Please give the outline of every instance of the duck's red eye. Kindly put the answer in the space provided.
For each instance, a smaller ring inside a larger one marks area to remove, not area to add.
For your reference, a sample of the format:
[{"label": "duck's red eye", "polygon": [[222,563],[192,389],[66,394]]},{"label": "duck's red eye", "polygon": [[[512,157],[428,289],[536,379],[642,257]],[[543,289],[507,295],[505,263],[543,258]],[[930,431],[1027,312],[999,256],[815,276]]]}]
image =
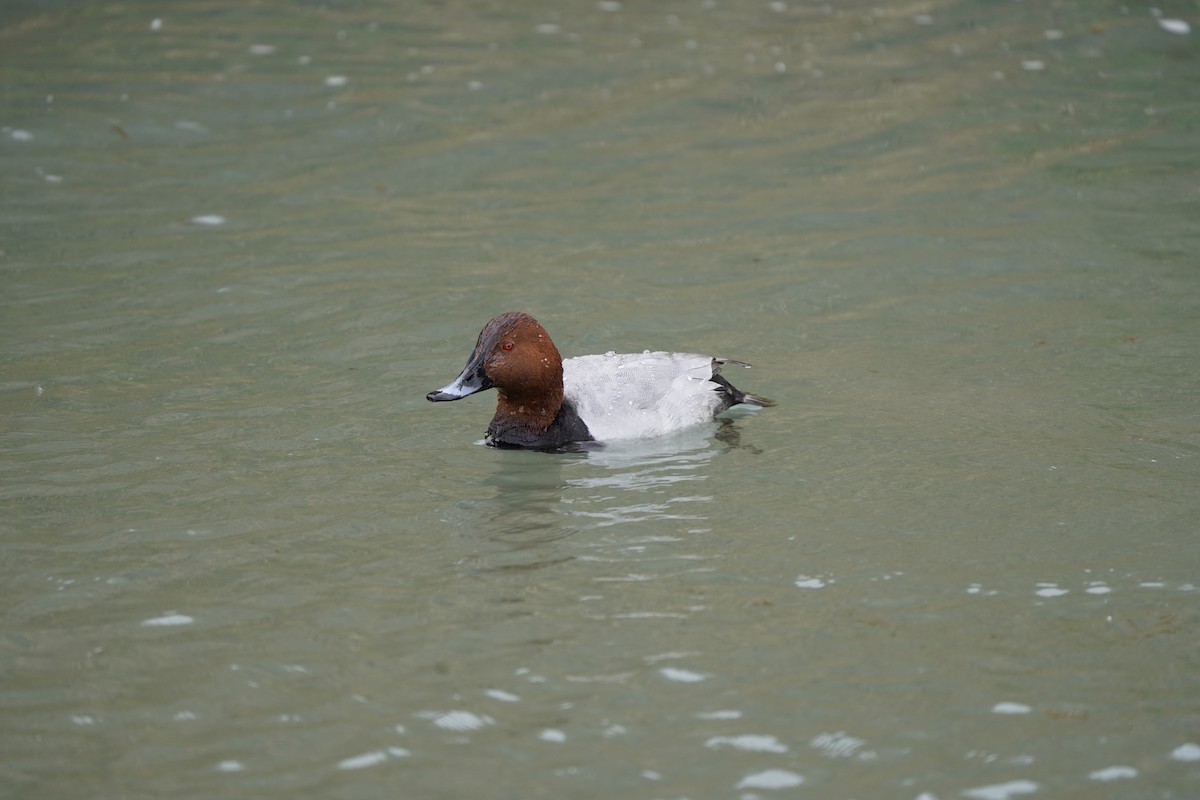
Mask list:
[{"label": "duck's red eye", "polygon": [[506,351],[511,351],[514,347],[514,343],[511,341],[507,341],[502,344],[502,349]]}]

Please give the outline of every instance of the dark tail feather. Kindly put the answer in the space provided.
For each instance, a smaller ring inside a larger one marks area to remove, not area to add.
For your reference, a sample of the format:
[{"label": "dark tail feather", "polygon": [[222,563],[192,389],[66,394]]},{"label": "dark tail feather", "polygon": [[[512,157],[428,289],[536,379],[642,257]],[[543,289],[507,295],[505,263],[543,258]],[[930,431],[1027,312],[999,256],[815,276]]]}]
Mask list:
[{"label": "dark tail feather", "polygon": [[[730,405],[743,404],[761,407],[770,407],[777,406],[776,402],[767,398],[742,392],[735,387],[726,379],[717,372],[720,363],[726,363],[726,360],[718,360],[718,363],[714,364],[714,375],[709,379],[720,387],[719,391],[727,397]],[[742,362],[730,362],[742,364],[747,367],[751,366]]]},{"label": "dark tail feather", "polygon": [[776,401],[767,398],[745,393],[741,393],[736,402],[759,407],[773,407],[777,405]]}]

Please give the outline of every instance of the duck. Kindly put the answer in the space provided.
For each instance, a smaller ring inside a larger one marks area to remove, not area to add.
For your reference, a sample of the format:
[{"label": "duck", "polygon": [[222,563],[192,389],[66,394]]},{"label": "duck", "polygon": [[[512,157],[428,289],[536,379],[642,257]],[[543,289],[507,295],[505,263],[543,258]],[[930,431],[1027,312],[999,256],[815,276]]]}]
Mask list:
[{"label": "duck", "polygon": [[497,315],[484,326],[462,372],[450,383],[425,395],[430,402],[456,401],[494,387],[499,398],[483,443],[493,447],[554,451],[585,443],[656,437],[710,421],[737,404],[757,409],[777,405],[774,401],[736,389],[720,372],[725,364],[750,365],[745,362],[692,353],[656,352],[586,355],[563,360],[546,329],[533,317],[524,312],[512,311]]}]

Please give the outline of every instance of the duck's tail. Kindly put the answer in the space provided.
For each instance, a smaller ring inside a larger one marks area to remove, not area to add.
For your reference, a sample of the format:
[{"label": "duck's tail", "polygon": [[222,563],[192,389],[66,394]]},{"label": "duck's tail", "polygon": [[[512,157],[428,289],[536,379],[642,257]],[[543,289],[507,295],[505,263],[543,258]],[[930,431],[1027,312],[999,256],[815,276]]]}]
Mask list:
[{"label": "duck's tail", "polygon": [[745,368],[751,368],[750,363],[731,359],[713,358],[713,374],[710,380],[720,387],[719,391],[726,395],[730,405],[743,404],[762,408],[777,406],[776,401],[763,397],[743,392],[735,387],[719,373],[722,365],[729,363],[740,365]]},{"label": "duck's tail", "polygon": [[759,407],[773,407],[777,405],[777,402],[768,398],[758,396],[740,392],[736,402]]}]

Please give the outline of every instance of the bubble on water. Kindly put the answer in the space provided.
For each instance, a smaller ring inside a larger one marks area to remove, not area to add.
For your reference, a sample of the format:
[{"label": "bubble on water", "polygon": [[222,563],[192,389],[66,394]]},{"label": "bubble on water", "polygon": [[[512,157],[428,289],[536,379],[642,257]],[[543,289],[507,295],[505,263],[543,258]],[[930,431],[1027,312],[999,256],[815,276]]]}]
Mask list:
[{"label": "bubble on water", "polygon": [[1172,751],[1171,756],[1174,760],[1183,761],[1200,761],[1200,745],[1193,743],[1187,743],[1178,747]]},{"label": "bubble on water", "polygon": [[690,683],[699,682],[705,680],[707,676],[701,673],[683,669],[669,667],[665,667],[659,670],[662,676],[670,680],[679,682]]},{"label": "bubble on water", "polygon": [[813,577],[815,576],[800,575],[795,580],[794,585],[800,588],[823,588],[828,585],[826,579],[822,576]]},{"label": "bubble on water", "polygon": [[866,742],[862,739],[849,735],[841,731],[833,733],[822,733],[815,737],[809,742],[810,746],[830,758],[847,758],[855,756]]},{"label": "bubble on water", "polygon": [[801,774],[782,769],[770,769],[747,775],[736,785],[737,789],[755,788],[760,789],[777,789],[788,788],[802,785],[806,781]]},{"label": "bubble on water", "polygon": [[1160,28],[1166,32],[1178,35],[1186,35],[1190,33],[1190,26],[1188,22],[1182,19],[1174,18],[1160,18],[1157,21]]},{"label": "bubble on water", "polygon": [[518,695],[498,689],[490,689],[485,692],[485,694],[493,699],[505,702],[517,702],[521,699]]},{"label": "bubble on water", "polygon": [[325,78],[325,86],[333,88],[345,87],[348,83],[348,79],[346,76],[338,75],[333,75]]},{"label": "bubble on water", "polygon": [[194,620],[193,617],[173,612],[169,612],[159,617],[147,619],[141,622],[141,626],[148,627],[160,627],[181,626],[193,624]]},{"label": "bubble on water", "polygon": [[1034,793],[1039,789],[1039,785],[1033,781],[1025,780],[1016,780],[1001,784],[987,785],[966,790],[961,794],[979,800],[1006,800],[1012,797]]},{"label": "bubble on water", "polygon": [[784,753],[788,751],[787,746],[781,743],[774,735],[747,734],[730,737],[726,736],[710,737],[705,743],[705,747],[712,749],[717,749],[724,746],[728,746],[738,750],[758,752]]},{"label": "bubble on water", "polygon": [[386,760],[387,754],[383,751],[375,751],[343,759],[337,763],[338,769],[349,770],[360,769],[376,765]]},{"label": "bubble on water", "polygon": [[710,712],[702,712],[695,715],[697,719],[714,720],[739,719],[743,716],[743,712],[736,710],[717,710]]},{"label": "bubble on water", "polygon": [[1030,706],[1022,703],[1010,702],[999,702],[991,709],[993,713],[1004,714],[1028,714],[1031,710]]},{"label": "bubble on water", "polygon": [[256,44],[258,43],[249,45],[248,51],[250,54],[257,55],[269,55],[275,53],[277,49],[276,46],[267,44]]},{"label": "bubble on water", "polygon": [[34,135],[29,131],[22,129],[15,129],[10,132],[10,138],[16,141],[31,141],[34,139]]},{"label": "bubble on water", "polygon": [[1126,766],[1111,766],[1106,768],[1089,773],[1089,778],[1093,780],[1105,782],[1121,779],[1138,777],[1138,769]]},{"label": "bubble on water", "polygon": [[566,736],[563,731],[556,729],[545,729],[538,734],[538,738],[543,741],[555,743],[561,743],[566,741]]},{"label": "bubble on water", "polygon": [[191,218],[191,222],[194,224],[208,226],[218,226],[223,224],[227,221],[225,217],[220,215],[199,215]]},{"label": "bubble on water", "polygon": [[431,720],[436,727],[459,732],[467,732],[481,729],[487,726],[495,724],[494,719],[486,715],[482,715],[463,710],[452,710],[450,711],[435,711],[421,712],[416,715],[420,718]]}]

